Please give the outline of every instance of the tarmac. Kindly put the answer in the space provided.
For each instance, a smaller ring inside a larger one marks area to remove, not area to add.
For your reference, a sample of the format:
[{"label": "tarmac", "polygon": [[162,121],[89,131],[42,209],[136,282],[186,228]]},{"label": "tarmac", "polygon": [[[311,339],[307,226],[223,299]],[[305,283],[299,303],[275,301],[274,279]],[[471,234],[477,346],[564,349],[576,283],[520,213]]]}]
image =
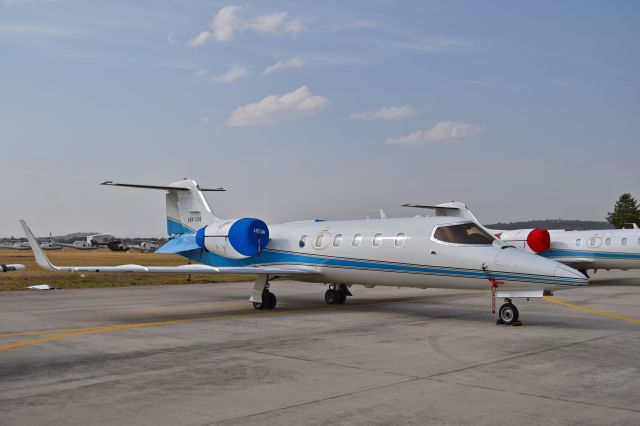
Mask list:
[{"label": "tarmac", "polygon": [[276,311],[254,311],[248,302],[251,283],[6,292],[0,293],[0,425],[13,425],[316,425],[327,424],[350,425],[640,425],[640,271],[599,271],[590,287],[559,291],[549,300],[516,301],[523,326],[496,325],[489,292],[351,287],[354,294],[344,306],[325,305],[323,285],[280,281],[272,282],[272,291],[279,297]]}]

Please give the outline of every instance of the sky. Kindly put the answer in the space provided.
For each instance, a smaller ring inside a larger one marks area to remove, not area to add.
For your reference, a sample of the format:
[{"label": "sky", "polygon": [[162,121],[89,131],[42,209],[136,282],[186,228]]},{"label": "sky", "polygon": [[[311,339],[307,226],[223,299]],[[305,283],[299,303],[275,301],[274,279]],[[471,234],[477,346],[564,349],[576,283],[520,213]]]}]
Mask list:
[{"label": "sky", "polygon": [[375,215],[371,210],[383,208],[389,217],[418,214],[399,205],[406,203],[430,204],[455,200],[465,202],[483,223],[552,218],[603,220],[623,191],[640,196],[640,2],[634,1],[340,1],[161,1],[0,0],[0,148],[1,168],[0,236],[22,235],[17,220],[24,217],[38,235],[97,230],[128,237],[165,234],[164,198],[162,192],[98,186],[103,180],[164,185],[189,176],[204,186],[227,188],[227,192],[206,194],[215,214],[223,218],[258,217],[270,223],[316,218],[352,219]]}]

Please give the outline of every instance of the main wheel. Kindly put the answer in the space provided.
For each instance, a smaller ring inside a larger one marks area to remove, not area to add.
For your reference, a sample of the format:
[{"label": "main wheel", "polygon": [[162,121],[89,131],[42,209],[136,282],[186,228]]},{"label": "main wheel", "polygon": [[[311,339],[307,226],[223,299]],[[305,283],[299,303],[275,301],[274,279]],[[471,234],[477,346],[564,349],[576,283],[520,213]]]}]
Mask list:
[{"label": "main wheel", "polygon": [[328,289],[325,293],[325,302],[328,304],[335,304],[340,303],[340,292],[337,291],[332,289]]},{"label": "main wheel", "polygon": [[499,318],[503,323],[507,325],[511,325],[518,321],[519,314],[518,310],[514,304],[508,303],[504,303],[500,308],[498,314],[499,314]]},{"label": "main wheel", "polygon": [[347,294],[341,291],[338,291],[339,297],[338,301],[335,303],[339,304],[343,304],[346,302],[347,298]]},{"label": "main wheel", "polygon": [[269,292],[265,292],[262,296],[262,302],[253,302],[254,309],[259,310],[270,310],[274,309],[277,303],[277,299],[274,293]]},{"label": "main wheel", "polygon": [[275,309],[277,303],[277,299],[274,293],[269,292],[267,295],[267,298],[268,302],[266,307],[265,305],[265,309],[267,309],[271,310]]}]

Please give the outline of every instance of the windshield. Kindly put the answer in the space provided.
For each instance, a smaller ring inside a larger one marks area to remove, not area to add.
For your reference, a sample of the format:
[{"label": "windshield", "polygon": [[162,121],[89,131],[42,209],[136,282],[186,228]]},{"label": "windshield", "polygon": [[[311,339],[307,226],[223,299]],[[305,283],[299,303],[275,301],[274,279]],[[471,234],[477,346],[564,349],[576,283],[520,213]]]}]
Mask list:
[{"label": "windshield", "polygon": [[494,238],[474,223],[463,223],[465,224],[460,224],[445,226],[441,226],[437,228],[434,234],[434,239],[442,242],[469,245],[489,245],[493,243]]}]

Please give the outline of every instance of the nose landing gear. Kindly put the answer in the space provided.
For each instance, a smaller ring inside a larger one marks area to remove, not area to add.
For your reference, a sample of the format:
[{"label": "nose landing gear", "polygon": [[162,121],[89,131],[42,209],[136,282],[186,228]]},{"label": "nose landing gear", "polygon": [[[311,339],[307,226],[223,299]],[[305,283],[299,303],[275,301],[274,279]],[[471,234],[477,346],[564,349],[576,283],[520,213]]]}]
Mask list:
[{"label": "nose landing gear", "polygon": [[254,287],[249,300],[251,301],[255,310],[271,310],[275,309],[277,303],[277,299],[275,295],[268,290],[270,286],[268,276],[266,275],[257,275]]},{"label": "nose landing gear", "polygon": [[519,317],[519,312],[516,306],[512,303],[511,299],[505,299],[506,303],[501,306],[498,311],[498,318],[495,324],[514,325],[520,325],[522,324],[518,321]]}]

